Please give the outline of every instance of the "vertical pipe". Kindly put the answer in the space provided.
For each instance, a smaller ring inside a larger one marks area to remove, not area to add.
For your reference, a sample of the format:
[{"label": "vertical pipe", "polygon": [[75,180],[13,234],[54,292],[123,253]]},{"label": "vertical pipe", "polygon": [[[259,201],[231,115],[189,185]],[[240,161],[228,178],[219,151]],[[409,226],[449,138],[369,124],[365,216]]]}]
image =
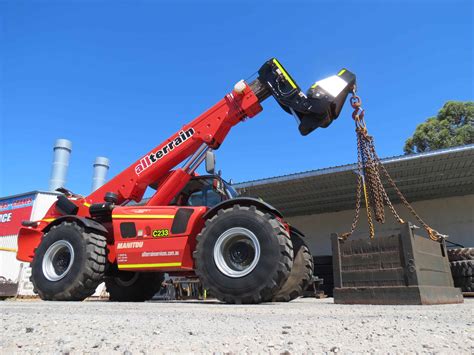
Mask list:
[{"label": "vertical pipe", "polygon": [[57,188],[64,187],[66,182],[66,177],[69,164],[69,160],[72,149],[72,142],[66,139],[57,139],[53,148],[54,154],[51,175],[49,183],[49,190],[54,192]]},{"label": "vertical pipe", "polygon": [[104,184],[106,180],[106,175],[109,168],[109,159],[104,157],[97,157],[93,165],[93,171],[92,188],[92,192],[96,190]]}]

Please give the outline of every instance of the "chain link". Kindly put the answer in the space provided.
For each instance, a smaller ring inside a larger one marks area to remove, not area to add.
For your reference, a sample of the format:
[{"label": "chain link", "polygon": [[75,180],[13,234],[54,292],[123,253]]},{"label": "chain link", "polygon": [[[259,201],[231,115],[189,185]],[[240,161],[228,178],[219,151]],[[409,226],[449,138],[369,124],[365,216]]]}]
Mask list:
[{"label": "chain link", "polygon": [[369,230],[370,238],[374,238],[375,234],[372,216],[373,210],[375,220],[380,223],[385,223],[385,206],[389,206],[388,207],[398,223],[403,224],[404,220],[400,217],[392,203],[383,184],[381,177],[381,171],[401,201],[414,216],[427,232],[430,239],[437,241],[446,237],[433,229],[426,224],[406,199],[393,180],[377,154],[375,148],[374,139],[368,133],[364,118],[365,112],[361,106],[361,99],[356,94],[356,88],[354,86],[350,100],[351,105],[354,109],[352,116],[355,123],[356,129],[358,157],[357,166],[357,183],[355,213],[350,232],[339,235],[342,239],[348,239],[354,232],[357,226],[360,215],[360,210],[362,199],[362,194],[364,194]]}]

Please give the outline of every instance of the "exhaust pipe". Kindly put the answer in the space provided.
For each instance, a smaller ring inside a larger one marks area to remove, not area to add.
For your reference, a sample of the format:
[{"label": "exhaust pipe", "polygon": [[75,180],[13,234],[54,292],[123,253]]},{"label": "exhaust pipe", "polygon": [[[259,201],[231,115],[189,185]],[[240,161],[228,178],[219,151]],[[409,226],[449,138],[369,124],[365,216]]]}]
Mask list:
[{"label": "exhaust pipe", "polygon": [[97,157],[93,165],[93,171],[92,188],[92,192],[96,190],[100,187],[105,184],[107,172],[109,168],[109,159],[105,157]]},{"label": "exhaust pipe", "polygon": [[54,191],[58,188],[65,187],[66,181],[66,177],[69,164],[70,155],[72,151],[72,142],[66,139],[57,139],[53,149],[54,153],[53,160],[51,176],[49,182],[49,191]]}]

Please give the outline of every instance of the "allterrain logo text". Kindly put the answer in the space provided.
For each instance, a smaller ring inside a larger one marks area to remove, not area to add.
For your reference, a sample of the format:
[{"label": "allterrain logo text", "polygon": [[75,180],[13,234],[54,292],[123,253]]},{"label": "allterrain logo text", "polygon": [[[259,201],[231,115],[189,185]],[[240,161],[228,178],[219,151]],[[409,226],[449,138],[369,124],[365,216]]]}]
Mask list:
[{"label": "allterrain logo text", "polygon": [[136,165],[135,170],[136,174],[139,175],[145,170],[149,167],[157,162],[176,148],[191,137],[192,137],[195,132],[193,128],[190,128],[185,131],[180,131],[177,136],[164,146],[157,151],[146,156],[142,158],[138,164]]}]

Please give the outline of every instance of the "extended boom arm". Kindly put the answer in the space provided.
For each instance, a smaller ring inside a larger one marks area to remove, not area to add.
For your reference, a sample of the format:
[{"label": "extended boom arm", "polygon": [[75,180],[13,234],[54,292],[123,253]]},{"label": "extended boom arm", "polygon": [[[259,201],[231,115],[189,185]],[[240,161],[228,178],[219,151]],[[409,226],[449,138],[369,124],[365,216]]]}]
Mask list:
[{"label": "extended boom arm", "polygon": [[[271,95],[276,99],[283,109],[297,118],[301,134],[306,135],[318,127],[327,127],[339,114],[346,98],[355,83],[355,75],[344,69],[337,75],[315,83],[305,95],[291,77],[276,59],[270,59],[260,69],[258,78],[250,84],[241,81],[236,84],[233,91],[227,95],[214,106],[185,126],[181,130],[153,149],[107,183],[86,198],[87,203],[102,203],[106,194],[114,196],[114,203],[120,204],[130,200],[140,201],[149,185],[157,184],[157,191],[147,203],[149,205],[166,205],[186,185],[207,147],[217,149],[223,141],[232,127],[247,118],[251,118],[262,111],[261,102]],[[195,159],[191,164],[187,164],[182,168],[171,171],[170,170],[193,154]]]}]

